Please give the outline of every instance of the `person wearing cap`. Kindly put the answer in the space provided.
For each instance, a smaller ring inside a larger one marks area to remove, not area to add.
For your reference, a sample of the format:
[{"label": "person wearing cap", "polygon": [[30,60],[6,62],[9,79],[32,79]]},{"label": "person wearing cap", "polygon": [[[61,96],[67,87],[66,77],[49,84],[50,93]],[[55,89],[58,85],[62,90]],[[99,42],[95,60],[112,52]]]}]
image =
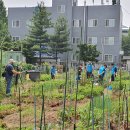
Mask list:
[{"label": "person wearing cap", "polygon": [[6,71],[5,80],[6,78],[6,94],[7,96],[11,96],[11,86],[13,75],[21,74],[21,72],[17,72],[14,68],[13,65],[15,62],[13,59],[9,59],[9,63],[7,65],[5,69]]}]

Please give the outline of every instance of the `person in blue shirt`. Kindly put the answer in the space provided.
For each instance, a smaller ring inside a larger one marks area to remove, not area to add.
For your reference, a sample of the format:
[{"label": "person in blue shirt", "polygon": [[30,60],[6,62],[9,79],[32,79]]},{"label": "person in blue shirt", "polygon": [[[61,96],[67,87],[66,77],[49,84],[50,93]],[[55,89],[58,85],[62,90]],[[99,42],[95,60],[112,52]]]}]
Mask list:
[{"label": "person in blue shirt", "polygon": [[113,63],[111,65],[111,81],[114,81],[115,79],[115,67]]},{"label": "person in blue shirt", "polygon": [[56,69],[54,65],[51,67],[51,78],[54,79],[55,79]]},{"label": "person in blue shirt", "polygon": [[7,96],[11,96],[11,86],[13,75],[21,74],[21,72],[18,72],[15,70],[13,65],[15,61],[12,59],[11,60],[10,58],[9,63],[6,67],[5,69],[6,71],[5,80],[6,78],[6,94]]},{"label": "person in blue shirt", "polygon": [[118,66],[114,65],[115,76],[116,78],[117,72],[117,67]]},{"label": "person in blue shirt", "polygon": [[99,77],[99,81],[101,81],[102,82],[104,78],[106,71],[107,65],[105,64],[101,66],[100,67],[98,73]]},{"label": "person in blue shirt", "polygon": [[92,76],[93,66],[92,68],[92,63],[90,61],[86,66],[86,72],[87,78],[90,78]]}]

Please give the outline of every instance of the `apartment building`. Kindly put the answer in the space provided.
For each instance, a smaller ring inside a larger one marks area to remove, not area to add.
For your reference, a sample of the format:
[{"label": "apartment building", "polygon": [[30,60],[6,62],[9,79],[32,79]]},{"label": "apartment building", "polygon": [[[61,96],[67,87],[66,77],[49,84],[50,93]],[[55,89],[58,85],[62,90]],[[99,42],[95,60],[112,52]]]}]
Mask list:
[{"label": "apartment building", "polygon": [[[118,63],[119,61],[121,47],[122,35],[122,13],[120,4],[119,0],[118,2],[111,5],[97,5],[87,6],[85,2],[83,6],[77,6],[79,1],[75,0],[52,0],[52,7],[47,7],[48,12],[50,12],[51,16],[52,22],[55,22],[60,15],[64,16],[67,18],[68,22],[68,27],[70,31],[70,47],[72,48],[72,52],[69,52],[69,61],[73,62],[74,63],[78,61],[78,57],[76,54],[77,49],[77,45],[81,43],[82,40],[82,44],[93,44],[97,46],[97,48],[101,53],[99,57],[98,56],[98,60],[104,62],[109,63],[113,62]],[[28,27],[31,23],[30,21],[33,15],[33,13],[35,9],[35,7],[19,7],[17,8],[9,8],[8,11],[8,23],[9,31],[13,39],[13,40],[17,40],[24,39],[28,33]],[[59,55],[61,61],[64,61],[66,57],[64,53],[63,55]],[[53,33],[53,29],[49,29],[48,31],[49,33]]]}]

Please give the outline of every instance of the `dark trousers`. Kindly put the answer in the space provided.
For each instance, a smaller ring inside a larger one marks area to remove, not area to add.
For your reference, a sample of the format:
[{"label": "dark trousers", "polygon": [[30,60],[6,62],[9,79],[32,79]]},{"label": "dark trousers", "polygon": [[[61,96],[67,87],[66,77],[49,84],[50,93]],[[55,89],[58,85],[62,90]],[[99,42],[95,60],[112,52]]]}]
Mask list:
[{"label": "dark trousers", "polygon": [[115,77],[113,73],[111,76],[111,81],[114,81],[115,79]]},{"label": "dark trousers", "polygon": [[87,78],[93,77],[92,76],[92,72],[87,72]]}]

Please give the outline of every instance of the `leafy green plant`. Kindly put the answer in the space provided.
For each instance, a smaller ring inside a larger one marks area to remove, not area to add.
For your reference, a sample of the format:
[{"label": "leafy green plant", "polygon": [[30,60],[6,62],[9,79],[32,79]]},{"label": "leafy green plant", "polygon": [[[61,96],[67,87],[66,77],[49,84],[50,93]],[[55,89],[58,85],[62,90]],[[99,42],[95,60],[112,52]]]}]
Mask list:
[{"label": "leafy green plant", "polygon": [[0,106],[0,112],[8,110],[14,109],[16,106],[12,104],[3,104],[1,105]]},{"label": "leafy green plant", "polygon": [[42,81],[46,81],[51,80],[51,76],[47,74],[41,74],[40,79]]}]

